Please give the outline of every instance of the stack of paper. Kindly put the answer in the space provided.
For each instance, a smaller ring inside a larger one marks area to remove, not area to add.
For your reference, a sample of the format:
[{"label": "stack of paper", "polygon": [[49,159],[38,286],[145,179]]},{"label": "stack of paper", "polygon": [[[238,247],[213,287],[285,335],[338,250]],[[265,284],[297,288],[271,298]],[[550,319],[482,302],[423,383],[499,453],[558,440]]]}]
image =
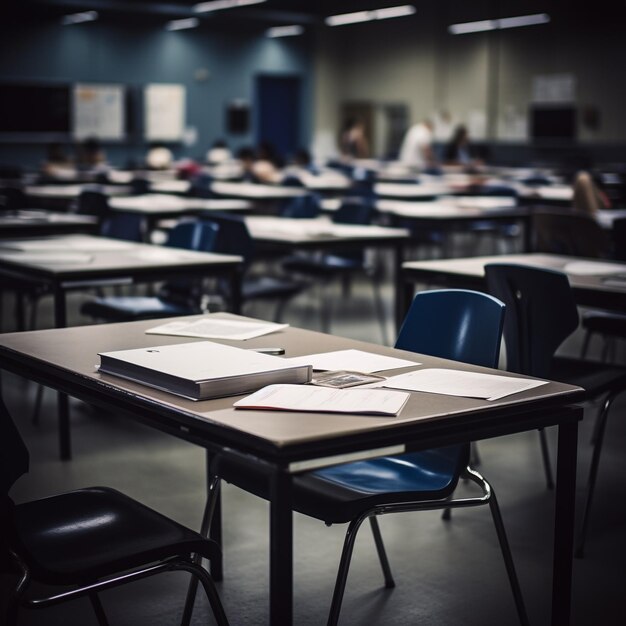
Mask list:
[{"label": "stack of paper", "polygon": [[345,370],[366,373],[416,366],[421,365],[413,361],[352,349],[348,349],[285,359],[293,365],[300,364],[307,364],[312,366],[314,370]]},{"label": "stack of paper", "polygon": [[[287,328],[288,324],[253,322],[208,317],[189,321],[174,321],[146,330],[147,334],[167,335],[193,337],[212,339],[246,340],[262,336]],[[292,366],[297,364],[289,362]]]},{"label": "stack of paper", "polygon": [[292,366],[279,357],[249,351],[208,341],[204,341],[101,353],[100,372],[124,378],[194,400],[200,400],[249,393],[272,383],[308,383],[311,379],[311,366]]}]

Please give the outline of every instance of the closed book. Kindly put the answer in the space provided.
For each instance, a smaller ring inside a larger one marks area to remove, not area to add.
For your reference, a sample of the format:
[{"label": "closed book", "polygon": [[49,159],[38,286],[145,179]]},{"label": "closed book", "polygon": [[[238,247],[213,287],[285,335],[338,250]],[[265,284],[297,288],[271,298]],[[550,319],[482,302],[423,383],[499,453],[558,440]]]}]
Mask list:
[{"label": "closed book", "polygon": [[265,354],[208,341],[186,343],[100,353],[100,372],[120,377],[194,400],[204,400],[227,396],[251,393],[267,385],[280,383],[303,384],[311,381],[312,369],[310,365],[293,366],[280,357]]}]

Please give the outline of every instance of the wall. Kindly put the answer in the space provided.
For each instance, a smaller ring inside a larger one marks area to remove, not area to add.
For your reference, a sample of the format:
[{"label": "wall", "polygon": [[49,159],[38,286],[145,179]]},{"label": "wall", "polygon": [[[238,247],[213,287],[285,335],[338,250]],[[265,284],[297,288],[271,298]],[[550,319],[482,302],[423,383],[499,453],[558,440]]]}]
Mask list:
[{"label": "wall", "polygon": [[[325,62],[325,80],[317,83],[317,100],[325,103],[325,114],[316,111],[315,128],[328,127],[331,121],[330,110],[335,110],[335,129],[342,101],[355,100],[371,101],[374,105],[403,101],[410,109],[412,123],[441,111],[449,111],[455,121],[469,123],[475,139],[485,139],[494,154],[506,155],[507,159],[540,157],[564,146],[547,146],[537,149],[529,140],[525,124],[532,99],[533,78],[539,75],[573,74],[576,85],[576,106],[581,110],[590,106],[598,110],[600,123],[597,129],[586,127],[579,114],[577,143],[568,151],[583,151],[595,158],[613,159],[621,153],[626,158],[626,126],[623,113],[626,108],[626,83],[618,78],[619,69],[626,64],[626,50],[620,25],[609,20],[568,18],[566,5],[562,13],[555,14],[549,25],[455,36],[446,33],[448,24],[464,20],[463,16],[446,14],[445,9],[419,12],[414,17],[331,29],[325,33],[326,43],[340,50],[340,60],[333,64]],[[509,15],[532,13],[535,7],[510,8]],[[320,68],[321,51],[316,61]],[[464,19],[477,19],[474,14]],[[331,69],[340,80],[330,75]]]},{"label": "wall", "polygon": [[[141,100],[139,87],[151,82],[168,82],[185,84],[187,91],[187,125],[198,128],[198,141],[193,147],[173,146],[175,154],[195,157],[202,155],[216,138],[225,138],[233,148],[253,142],[253,132],[245,136],[228,136],[224,127],[226,103],[234,99],[254,100],[254,76],[261,73],[298,75],[303,78],[301,143],[308,146],[311,130],[313,86],[311,47],[305,38],[268,39],[261,32],[232,34],[199,29],[167,33],[160,24],[133,24],[127,25],[98,22],[64,28],[56,21],[46,23],[22,25],[18,28],[0,24],[0,80],[32,80],[102,82],[124,83],[135,88],[135,118],[141,120]],[[0,162],[35,166],[44,158],[44,146],[40,144],[14,144],[0,143]],[[122,166],[129,159],[142,159],[146,149],[139,124],[138,133],[123,145],[104,145],[110,161]],[[193,73],[203,67],[211,73],[207,81],[197,81]]]}]

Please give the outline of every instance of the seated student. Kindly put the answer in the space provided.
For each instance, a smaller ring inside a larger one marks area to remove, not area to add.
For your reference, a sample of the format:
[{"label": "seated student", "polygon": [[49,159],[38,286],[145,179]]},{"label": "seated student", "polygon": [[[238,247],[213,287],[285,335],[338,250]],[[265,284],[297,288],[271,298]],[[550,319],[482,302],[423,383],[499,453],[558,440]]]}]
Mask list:
[{"label": "seated student", "polygon": [[353,158],[367,158],[369,155],[369,147],[365,132],[365,127],[362,121],[358,118],[347,118],[340,136],[340,152],[344,157]]},{"label": "seated student", "polygon": [[171,168],[173,163],[173,155],[171,150],[163,145],[159,144],[154,144],[149,150],[146,156],[146,164],[149,169],[156,170],[165,170]]},{"label": "seated student", "polygon": [[88,137],[83,143],[78,146],[77,155],[77,167],[88,170],[95,170],[106,169],[106,157],[105,153],[101,147],[99,141],[94,137]]},{"label": "seated student", "polygon": [[47,146],[46,160],[41,164],[41,171],[44,176],[54,179],[65,179],[74,177],[76,172],[73,159],[66,153],[62,143],[52,143]]},{"label": "seated student", "polygon": [[589,173],[585,171],[581,171],[575,176],[573,187],[574,192],[573,199],[573,204],[574,210],[592,215],[596,213],[601,209],[610,208],[610,201],[606,195],[597,187]]},{"label": "seated student", "polygon": [[212,146],[208,151],[206,155],[206,159],[207,163],[213,165],[223,163],[232,159],[232,154],[225,141],[220,139],[215,141]]}]

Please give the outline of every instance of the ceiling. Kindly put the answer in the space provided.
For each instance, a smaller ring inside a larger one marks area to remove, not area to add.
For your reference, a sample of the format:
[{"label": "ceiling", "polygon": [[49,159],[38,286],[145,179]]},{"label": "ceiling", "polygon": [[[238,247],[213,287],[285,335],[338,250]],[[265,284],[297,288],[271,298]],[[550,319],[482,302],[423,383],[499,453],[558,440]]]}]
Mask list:
[{"label": "ceiling", "polygon": [[88,10],[97,10],[101,20],[148,21],[160,21],[193,16],[201,17],[201,26],[208,28],[263,28],[269,25],[291,24],[322,25],[326,16],[354,11],[394,6],[406,3],[413,4],[417,10],[415,16],[407,19],[417,19],[426,14],[437,13],[444,16],[448,23],[544,12],[560,16],[569,22],[580,21],[584,24],[600,21],[609,25],[620,19],[626,27],[626,0],[594,0],[592,11],[585,0],[336,0],[268,0],[260,4],[245,6],[198,15],[192,8],[199,0],[2,0],[0,12],[22,19],[36,20],[55,19],[65,14]]}]

